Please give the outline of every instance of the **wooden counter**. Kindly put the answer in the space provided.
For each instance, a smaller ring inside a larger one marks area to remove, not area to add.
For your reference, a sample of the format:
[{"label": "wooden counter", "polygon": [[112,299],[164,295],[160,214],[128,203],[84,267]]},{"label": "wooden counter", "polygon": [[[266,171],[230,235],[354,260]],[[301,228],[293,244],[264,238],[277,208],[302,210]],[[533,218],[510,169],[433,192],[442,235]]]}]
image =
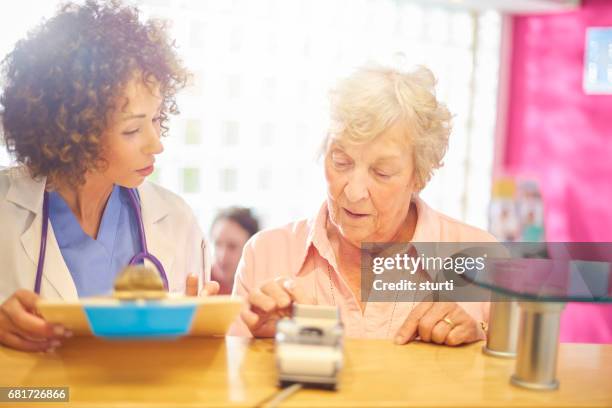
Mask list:
[{"label": "wooden counter", "polygon": [[[229,337],[225,339],[192,338],[168,342],[111,342],[90,338],[71,339],[53,354],[29,354],[0,347],[0,386],[66,386],[70,388],[70,406],[104,407],[119,406],[173,407],[186,406],[253,406],[275,392],[276,376],[273,346],[271,340],[250,340]],[[339,391],[303,390],[287,399],[282,406],[347,406],[487,406],[591,406],[612,407],[612,345],[563,344],[560,348],[558,376],[562,386],[556,391],[529,391],[510,385],[509,378],[513,371],[514,361],[484,356],[481,351],[482,343],[456,348],[417,343],[400,346],[381,340],[346,340],[345,366]],[[54,406],[63,404],[40,403],[35,406]],[[33,404],[9,404],[20,407]]]}]

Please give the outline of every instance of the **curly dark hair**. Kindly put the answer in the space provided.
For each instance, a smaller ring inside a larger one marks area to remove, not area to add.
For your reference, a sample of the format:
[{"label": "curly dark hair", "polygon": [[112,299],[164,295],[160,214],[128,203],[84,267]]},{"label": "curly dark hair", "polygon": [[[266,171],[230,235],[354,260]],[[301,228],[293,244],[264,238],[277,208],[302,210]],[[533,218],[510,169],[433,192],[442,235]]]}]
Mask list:
[{"label": "curly dark hair", "polygon": [[0,96],[0,123],[7,149],[18,161],[26,166],[34,178],[47,176],[50,181],[59,180],[75,187],[84,184],[86,171],[103,169],[106,164],[101,156],[103,132],[109,127],[109,118],[125,88],[135,73],[141,73],[144,84],[151,85],[151,78],[158,85],[162,100],[160,120],[162,135],[166,135],[168,115],[178,113],[175,97],[176,92],[185,86],[188,75],[176,53],[175,43],[168,38],[165,23],[155,20],[139,21],[139,9],[113,1],[90,1],[82,5],[71,3],[63,5],[55,16],[44,22],[20,41],[2,62],[2,92]]}]

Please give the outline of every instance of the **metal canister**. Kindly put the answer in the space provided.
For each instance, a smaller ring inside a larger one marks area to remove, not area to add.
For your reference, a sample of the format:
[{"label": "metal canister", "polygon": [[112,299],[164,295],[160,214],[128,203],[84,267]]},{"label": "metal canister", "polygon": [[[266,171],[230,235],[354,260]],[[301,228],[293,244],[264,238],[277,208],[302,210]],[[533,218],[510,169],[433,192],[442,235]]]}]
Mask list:
[{"label": "metal canister", "polygon": [[515,372],[511,378],[511,383],[521,387],[540,390],[553,390],[558,388],[559,383],[556,377],[557,358],[559,338],[560,314],[564,307],[564,303],[530,302],[519,302],[521,316],[520,320],[519,337]]},{"label": "metal canister", "polygon": [[489,320],[489,324],[486,345],[482,347],[485,354],[497,357],[512,358],[516,357],[519,322],[519,308],[515,299],[498,293],[493,293],[491,298]]}]

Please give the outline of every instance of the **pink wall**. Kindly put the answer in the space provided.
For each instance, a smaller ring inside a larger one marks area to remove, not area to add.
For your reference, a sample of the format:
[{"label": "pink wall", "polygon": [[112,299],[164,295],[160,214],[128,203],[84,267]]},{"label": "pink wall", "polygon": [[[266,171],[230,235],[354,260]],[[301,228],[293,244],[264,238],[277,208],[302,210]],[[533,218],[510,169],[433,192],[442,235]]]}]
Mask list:
[{"label": "pink wall", "polygon": [[[558,14],[513,17],[512,44],[508,115],[502,168],[512,173],[528,174],[540,181],[546,212],[546,238],[550,241],[612,241],[612,95],[586,95],[582,89],[583,64],[586,28],[590,26],[612,26],[612,0],[584,0],[580,10]],[[612,306],[569,305],[562,322],[562,340],[581,341],[598,340],[612,343]]]},{"label": "pink wall", "polygon": [[547,239],[553,241],[612,241],[612,95],[585,95],[582,88],[585,29],[590,26],[612,26],[612,0],[586,0],[582,9],[574,12],[551,15],[515,17],[513,23],[513,49],[504,166],[507,170],[531,173],[540,180],[547,209],[546,219]]}]

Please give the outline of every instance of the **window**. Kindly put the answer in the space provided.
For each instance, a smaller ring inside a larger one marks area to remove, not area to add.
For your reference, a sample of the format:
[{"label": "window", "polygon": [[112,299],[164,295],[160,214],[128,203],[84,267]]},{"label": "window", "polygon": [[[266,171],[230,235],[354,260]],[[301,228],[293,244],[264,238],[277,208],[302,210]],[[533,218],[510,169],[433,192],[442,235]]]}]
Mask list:
[{"label": "window", "polygon": [[188,77],[187,82],[185,88],[181,93],[194,97],[198,97],[202,96],[203,92],[204,84],[204,74],[201,72],[192,72]]},{"label": "window", "polygon": [[234,27],[231,32],[230,37],[230,51],[234,53],[238,53],[242,47],[243,41],[243,33],[242,28],[238,27]]},{"label": "window", "polygon": [[260,146],[264,147],[268,147],[274,145],[275,134],[274,129],[274,125],[270,123],[265,123],[261,125],[260,138]]},{"label": "window", "polygon": [[276,95],[276,79],[274,78],[269,77],[264,79],[262,86],[262,93],[265,97],[267,99],[271,101],[275,99]]},{"label": "window", "polygon": [[190,119],[186,121],[185,140],[185,145],[199,145],[201,142],[201,125],[199,120],[195,119]]},{"label": "window", "polygon": [[183,193],[196,193],[200,191],[200,172],[199,168],[183,168],[182,173]]},{"label": "window", "polygon": [[220,171],[220,190],[223,192],[233,192],[237,190],[237,173],[236,169],[232,168],[225,168]]},{"label": "window", "polygon": [[239,124],[234,121],[229,121],[224,123],[224,130],[223,134],[222,145],[227,146],[234,146],[238,144],[239,140]]},{"label": "window", "polygon": [[[403,56],[400,63],[407,66],[426,64],[438,78],[437,94],[454,115],[454,127],[444,167],[435,172],[432,181],[421,194],[431,206],[456,218],[486,228],[493,150],[499,45],[501,22],[498,12],[476,12],[415,1],[355,0],[281,2],[257,0],[243,3],[224,2],[223,8],[210,2],[194,3],[187,15],[169,4],[159,16],[173,20],[175,27],[187,26],[192,21],[207,21],[206,38],[223,38],[226,42],[207,45],[205,62],[200,48],[178,42],[186,61],[194,62],[206,78],[228,78],[220,81],[209,80],[199,99],[188,97],[179,100],[180,111],[190,111],[190,118],[207,117],[201,131],[219,139],[217,146],[203,141],[199,145],[177,144],[168,147],[164,153],[170,162],[179,162],[186,156],[200,164],[201,174],[219,178],[219,182],[207,184],[200,194],[190,199],[192,206],[210,212],[198,215],[208,223],[215,208],[236,204],[251,206],[267,217],[262,225],[271,226],[314,215],[325,198],[325,180],[317,153],[327,129],[328,113],[328,91],[337,79],[365,62],[398,63],[397,56]],[[245,24],[239,29],[235,28],[238,21]]]},{"label": "window", "polygon": [[272,173],[270,169],[264,168],[266,169],[261,169],[258,173],[258,186],[259,190],[269,190],[271,186]]},{"label": "window", "polygon": [[295,144],[297,147],[301,147],[305,145],[308,139],[311,138],[310,132],[307,125],[303,124],[304,123],[300,123],[296,125],[295,136]]},{"label": "window", "polygon": [[206,25],[201,21],[195,20],[190,23],[190,43],[191,47],[199,49],[203,48],[205,44],[205,35]]},{"label": "window", "polygon": [[236,100],[240,97],[241,93],[241,81],[239,76],[235,75],[228,76],[227,83],[228,95],[228,99],[232,100]]},{"label": "window", "polygon": [[[325,198],[325,179],[317,154],[327,130],[329,90],[340,77],[368,61],[407,65],[426,64],[438,78],[438,95],[454,115],[454,127],[444,167],[435,172],[432,181],[421,194],[431,206],[453,217],[486,228],[492,163],[501,23],[498,12],[477,12],[442,6],[438,2],[379,0],[282,1],[264,0],[240,1],[182,1],[136,0],[139,7],[149,16],[170,20],[171,35],[177,41],[177,51],[190,71],[196,73],[192,87],[176,96],[181,115],[172,117],[162,159],[164,172],[156,177],[165,187],[185,195],[206,230],[216,209],[235,204],[250,206],[265,217],[262,221],[264,228],[314,215]],[[0,16],[0,49],[2,58],[22,36],[44,16],[52,15],[59,1],[40,2],[34,13],[30,2],[16,2]],[[1,153],[0,165],[8,165],[8,157]]]}]

